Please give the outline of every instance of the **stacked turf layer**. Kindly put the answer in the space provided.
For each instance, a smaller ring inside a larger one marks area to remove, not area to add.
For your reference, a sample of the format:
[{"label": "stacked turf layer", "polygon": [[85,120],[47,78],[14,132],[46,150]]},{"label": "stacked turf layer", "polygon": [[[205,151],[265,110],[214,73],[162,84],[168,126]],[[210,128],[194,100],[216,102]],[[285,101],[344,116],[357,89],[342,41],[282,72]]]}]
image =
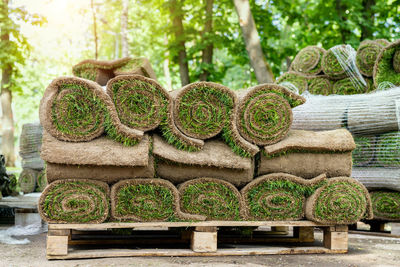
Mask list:
[{"label": "stacked turf layer", "polygon": [[345,177],[338,177],[336,178],[329,179],[327,184],[319,188],[307,199],[305,209],[307,219],[321,223],[327,223],[350,224],[355,223],[362,219],[372,219],[372,210],[371,201],[367,189],[362,184],[351,178]]},{"label": "stacked turf layer", "polygon": [[73,178],[98,180],[110,183],[116,182],[122,179],[126,179],[140,177],[146,177],[150,178],[154,177],[154,172],[153,159],[149,152],[151,144],[148,135],[144,136],[140,143],[132,147],[128,147],[104,137],[97,138],[91,141],[78,143],[61,141],[55,138],[46,132],[44,132],[41,156],[47,163],[46,173],[48,182],[50,183],[56,180]]},{"label": "stacked turf layer", "polygon": [[188,85],[179,90],[173,92],[172,95],[174,99],[174,106],[173,115],[176,126],[186,135],[190,137],[202,140],[208,139],[220,134],[222,138],[231,148],[234,152],[244,157],[249,157],[253,156],[259,151],[258,147],[245,140],[239,133],[236,125],[237,117],[236,111],[238,103],[237,97],[233,91],[226,87],[215,83],[207,82],[196,82]]},{"label": "stacked turf layer", "polygon": [[277,143],[285,137],[292,123],[292,108],[304,103],[305,99],[282,86],[271,84],[263,84],[247,89],[239,94],[240,100],[239,108],[237,110],[237,127],[241,135],[248,141],[257,145],[265,145]]},{"label": "stacked turf layer", "polygon": [[158,135],[153,135],[153,148],[152,152],[155,158],[155,163],[156,175],[170,181],[175,184],[181,183],[192,179],[204,177],[212,177],[225,180],[237,186],[242,186],[249,182],[253,179],[254,171],[254,158],[244,158],[234,153],[224,142],[217,140],[210,140],[206,142],[202,150],[197,152],[188,152],[179,150],[168,144]]},{"label": "stacked turf layer", "polygon": [[304,73],[304,74],[315,75],[321,72],[322,70],[322,59],[326,52],[325,49],[315,46],[309,46],[305,48],[301,49],[294,59],[290,67],[293,71]]},{"label": "stacked turf layer", "polygon": [[258,175],[283,172],[298,176],[305,178],[312,178],[322,173],[326,173],[328,177],[350,176],[352,167],[352,151],[356,147],[352,136],[347,130],[341,129],[336,130],[317,132],[294,130],[289,131],[287,138],[278,143],[273,145],[265,146],[260,158],[258,166]]},{"label": "stacked turf layer", "polygon": [[306,180],[302,178],[288,174],[282,173],[276,173],[272,174],[266,175],[257,178],[245,186],[241,191],[244,200],[247,217],[251,220],[301,220],[304,216],[304,206],[306,197],[310,196],[315,190],[326,183],[326,176],[322,175],[310,180]]},{"label": "stacked turf layer", "polygon": [[27,123],[22,126],[19,145],[19,155],[21,156],[22,160],[21,164],[23,169],[27,168],[32,169],[38,170],[39,171],[45,168],[43,160],[40,157],[40,150],[42,142],[42,135],[43,127],[38,123]]},{"label": "stacked turf layer", "polygon": [[174,124],[172,112],[172,99],[166,90],[154,80],[138,75],[124,75],[111,79],[107,85],[107,92],[114,104],[119,118],[122,124],[130,128],[142,131],[148,131],[153,130],[159,127],[164,138],[171,144],[182,150],[192,151],[196,151],[202,148],[204,142],[200,140],[184,135]]},{"label": "stacked turf layer", "polygon": [[84,79],[68,77],[61,77],[52,81],[45,91],[40,104],[39,114],[41,123],[44,129],[50,134],[59,140],[75,142],[80,142],[89,141],[101,135],[105,132],[111,138],[126,145],[133,145],[139,142],[143,135],[142,131],[126,127],[120,121],[114,105],[109,97],[98,84]]},{"label": "stacked turf layer", "polygon": [[156,80],[156,76],[154,72],[148,59],[144,58],[133,58],[127,57],[121,59],[106,61],[101,61],[89,59],[81,62],[73,66],[73,74],[78,77],[94,81],[102,86],[106,85],[109,80],[119,75],[133,74],[137,74],[145,76]]}]

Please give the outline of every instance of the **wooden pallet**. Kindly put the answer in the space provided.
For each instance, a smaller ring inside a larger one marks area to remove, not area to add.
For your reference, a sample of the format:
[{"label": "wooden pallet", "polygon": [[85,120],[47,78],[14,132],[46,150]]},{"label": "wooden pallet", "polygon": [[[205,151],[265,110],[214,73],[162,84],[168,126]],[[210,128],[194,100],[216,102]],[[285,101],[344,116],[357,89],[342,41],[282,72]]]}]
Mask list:
[{"label": "wooden pallet", "polygon": [[[354,234],[360,234],[373,236],[386,237],[400,238],[400,223],[391,222],[379,221],[367,221],[366,223],[362,223],[360,222],[356,224],[349,226],[349,233]],[[388,224],[390,225],[389,229],[391,230],[388,230]],[[368,228],[367,230],[368,226],[369,224],[369,230]]]},{"label": "wooden pallet", "polygon": [[[339,225],[319,224],[309,221],[206,221],[204,222],[159,222],[125,223],[79,224],[50,224],[47,239],[47,259],[68,259],[114,257],[151,256],[223,256],[246,255],[291,254],[347,253],[348,247],[348,226]],[[132,229],[139,234],[132,238],[117,241],[113,238],[92,239],[110,229],[122,229]],[[252,236],[235,235],[235,230],[242,227],[272,227],[275,235],[269,235],[262,231],[254,231]],[[314,227],[323,229],[323,243],[318,246],[314,244]],[[142,249],[135,246],[131,248],[110,248],[109,246],[120,242],[125,245],[137,244],[142,245]],[[287,229],[293,226],[293,236],[282,236],[282,232],[276,232],[276,229]],[[180,228],[180,236],[176,237],[170,236]],[[171,248],[171,244],[176,245],[182,244],[188,247]],[[98,245],[108,245],[107,248],[97,249]],[[167,233],[167,237],[163,237],[160,229],[164,229],[163,233]],[[90,246],[84,249],[76,247],[80,245]],[[265,242],[274,242],[267,247]],[[163,243],[169,246],[163,249]],[[277,246],[277,242],[284,244]],[[149,244],[153,247],[148,248]]]}]

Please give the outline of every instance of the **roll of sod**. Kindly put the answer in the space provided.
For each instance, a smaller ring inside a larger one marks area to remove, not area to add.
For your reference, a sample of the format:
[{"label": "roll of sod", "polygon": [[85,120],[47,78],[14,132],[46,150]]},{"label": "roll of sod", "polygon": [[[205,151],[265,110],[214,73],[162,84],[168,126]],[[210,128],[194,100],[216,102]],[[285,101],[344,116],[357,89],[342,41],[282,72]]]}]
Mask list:
[{"label": "roll of sod", "polygon": [[94,81],[102,86],[106,85],[109,80],[119,75],[136,74],[148,77],[156,80],[156,76],[154,72],[148,59],[144,58],[134,58],[126,57],[121,59],[106,61],[101,61],[89,59],[83,61],[75,65],[72,70],[74,75],[78,77]]},{"label": "roll of sod", "polygon": [[105,131],[109,137],[126,145],[134,145],[142,138],[143,132],[135,129],[129,128],[121,123],[114,106],[110,98],[99,85],[91,81],[72,77],[61,77],[52,81],[45,91],[40,104],[39,114],[41,123],[46,131],[56,138],[60,140],[75,142],[89,141],[99,136]]},{"label": "roll of sod", "polygon": [[352,153],[353,162],[353,166],[359,167],[366,166],[371,163],[374,159],[375,152],[376,140],[375,136],[361,136],[359,137],[355,137],[356,148]]},{"label": "roll of sod", "polygon": [[182,150],[195,151],[201,149],[204,143],[200,140],[186,136],[178,130],[173,122],[172,111],[172,100],[168,92],[155,81],[140,75],[123,75],[110,80],[107,85],[107,93],[111,98],[116,108],[118,116],[121,122],[128,127],[144,131],[150,131],[160,126],[162,132],[165,139],[171,144]]},{"label": "roll of sod", "polygon": [[20,187],[21,192],[26,193],[24,194],[34,192],[36,187],[37,181],[37,177],[39,172],[35,170],[31,169],[23,169],[23,170],[19,176],[18,183]]},{"label": "roll of sod", "polygon": [[297,92],[294,92],[300,94],[302,93],[308,89],[307,77],[304,74],[297,72],[290,71],[283,74],[283,75],[278,78],[277,83],[288,88],[289,90],[293,90],[293,89]]},{"label": "roll of sod", "polygon": [[356,60],[356,64],[358,68],[361,73],[362,74],[368,77],[372,77],[373,73],[373,70],[377,57],[382,49],[385,47],[375,41],[365,41],[363,42],[362,42],[357,50]]},{"label": "roll of sod", "polygon": [[37,184],[36,191],[38,192],[42,192],[48,184],[46,174],[46,170],[42,170],[37,176]]},{"label": "roll of sod", "polygon": [[320,223],[349,224],[353,224],[363,219],[372,219],[372,211],[371,200],[367,190],[361,183],[352,178],[346,177],[337,177],[329,179],[327,184],[317,189],[306,201],[306,218],[315,222]]},{"label": "roll of sod", "polygon": [[291,65],[291,69],[297,72],[302,72],[300,73],[315,75],[321,72],[322,68],[321,64],[322,58],[326,51],[324,49],[317,46],[308,46],[300,50],[300,51],[296,56],[293,61]]},{"label": "roll of sod", "polygon": [[331,81],[326,77],[321,75],[322,76],[312,76],[308,77],[308,90],[311,94],[318,95],[329,95],[331,94],[333,89]]},{"label": "roll of sod", "polygon": [[366,86],[363,88],[359,88],[355,86],[350,78],[345,78],[335,82],[333,86],[333,92],[334,94],[343,95],[347,95],[360,94],[366,92],[367,88]]},{"label": "roll of sod", "polygon": [[376,153],[376,158],[378,165],[385,167],[400,168],[400,132],[392,132],[390,133],[382,134],[377,138]]},{"label": "roll of sod", "polygon": [[323,72],[331,78],[334,79],[341,79],[346,77],[346,71],[341,65],[336,57],[334,51],[333,53],[333,49],[338,49],[338,51],[347,49],[345,45],[343,45],[339,47],[333,47],[328,50],[325,54],[322,59],[322,68]]},{"label": "roll of sod", "polygon": [[207,216],[207,220],[238,220],[245,219],[245,214],[244,214],[242,197],[238,190],[231,184],[223,180],[212,178],[200,178],[198,179],[190,180],[178,186],[178,188],[180,195],[180,202],[182,211],[190,214]]},{"label": "roll of sod", "polygon": [[276,143],[285,137],[292,123],[293,117],[291,108],[303,104],[305,99],[282,86],[273,84],[262,84],[248,89],[248,92],[241,98],[238,110],[238,114],[237,127],[241,135],[248,141],[257,145],[266,145]]},{"label": "roll of sod", "polygon": [[390,44],[390,42],[388,40],[384,39],[376,39],[372,41],[376,42],[384,47]]},{"label": "roll of sod", "polygon": [[266,175],[257,178],[253,181],[244,187],[241,191],[244,201],[247,215],[250,220],[301,220],[304,216],[304,210],[305,198],[310,195],[319,187],[326,183],[326,176],[322,175],[310,180],[306,180],[302,178],[284,173],[276,173],[272,174]]},{"label": "roll of sod", "polygon": [[103,86],[106,85],[107,81],[113,77],[114,78],[113,69],[126,65],[131,59],[128,57],[120,59],[107,61],[101,61],[90,59],[84,60],[77,64],[73,66],[72,71],[74,76],[82,78],[89,80],[94,81]]},{"label": "roll of sod", "polygon": [[253,156],[259,151],[258,147],[253,145],[242,138],[238,131],[236,123],[236,111],[238,103],[237,97],[233,91],[226,87],[212,82],[197,82],[187,85],[178,91],[174,92],[174,121],[177,127],[187,136],[203,140],[211,138],[221,133],[222,138],[232,149],[236,153],[244,157],[249,157]]},{"label": "roll of sod", "polygon": [[374,220],[395,221],[400,221],[400,192],[396,191],[384,190],[379,190],[370,192],[371,202],[372,200],[373,218]]},{"label": "roll of sod", "polygon": [[363,184],[369,191],[373,190],[377,190],[386,189],[400,191],[400,170],[397,168],[375,167],[367,166],[369,167],[353,167],[351,177],[353,177]]},{"label": "roll of sod", "polygon": [[102,182],[82,179],[69,179],[56,181],[48,185],[42,193],[38,204],[39,212],[43,220],[49,223],[102,223],[108,218],[109,212],[109,188],[107,184]]},{"label": "roll of sod", "polygon": [[113,219],[120,221],[136,221],[140,222],[145,221],[169,221],[192,220],[204,220],[205,216],[186,214],[181,212],[179,202],[179,193],[173,184],[165,180],[159,179],[131,179],[129,180],[123,180],[113,185],[111,191],[111,212]]},{"label": "roll of sod", "polygon": [[375,63],[373,74],[374,86],[377,87],[382,83],[388,82],[393,84],[398,87],[400,84],[399,62],[400,52],[400,40],[397,41],[392,43],[384,48],[379,54]]}]

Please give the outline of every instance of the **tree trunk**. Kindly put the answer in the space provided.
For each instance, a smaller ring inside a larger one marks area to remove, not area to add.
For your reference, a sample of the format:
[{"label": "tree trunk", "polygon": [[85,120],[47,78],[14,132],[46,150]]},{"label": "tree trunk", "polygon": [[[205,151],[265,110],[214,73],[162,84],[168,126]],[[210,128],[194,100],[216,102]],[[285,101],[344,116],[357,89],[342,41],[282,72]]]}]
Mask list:
[{"label": "tree trunk", "polygon": [[[172,84],[170,72],[169,67],[169,53],[167,49],[165,53],[165,58],[163,63],[163,67],[165,79],[167,86],[167,90],[170,91],[172,90]],[[164,35],[164,44],[166,47],[168,43],[168,39],[166,35]]]},{"label": "tree trunk", "polygon": [[364,0],[362,1],[362,5],[364,8],[364,12],[362,12],[363,19],[364,23],[368,23],[368,25],[363,24],[359,25],[361,26],[361,41],[367,39],[371,39],[373,38],[372,25],[374,25],[374,21],[375,15],[372,9],[372,5],[373,7],[376,3],[376,0]]},{"label": "tree trunk", "polygon": [[346,15],[343,14],[347,8],[342,2],[342,0],[336,0],[335,3],[335,8],[340,20],[341,20],[341,23],[339,23],[340,31],[342,39],[342,43],[346,43],[348,39],[351,35],[352,34],[350,30],[345,27],[341,26],[341,24],[346,22],[347,20],[347,19]]},{"label": "tree trunk", "polygon": [[128,20],[129,0],[122,0],[122,5],[121,26],[121,37],[122,53],[122,57],[126,57],[129,55],[128,38],[127,34]]},{"label": "tree trunk", "polygon": [[256,27],[255,22],[250,9],[250,5],[248,0],[234,0],[234,4],[239,18],[239,23],[241,27],[246,47],[250,60],[251,66],[253,67],[258,83],[270,83],[274,82],[273,74],[271,68],[268,63],[267,63],[262,50],[259,36]]},{"label": "tree trunk", "polygon": [[[12,93],[10,89],[11,80],[12,72],[12,66],[9,64],[4,64],[2,71],[1,90],[0,97],[2,112],[2,142],[1,146],[2,150],[2,154],[5,156],[6,166],[13,167],[15,166],[14,136],[14,127],[12,107]],[[1,29],[2,34],[1,37],[1,41],[6,43],[9,42],[9,33],[7,29]],[[8,0],[3,0],[3,5],[4,10],[1,12],[4,18],[8,19]]]},{"label": "tree trunk", "polygon": [[98,57],[98,44],[97,27],[96,18],[96,14],[94,6],[94,0],[91,0],[91,6],[93,18],[94,41],[95,43],[95,59],[99,58]]},{"label": "tree trunk", "polygon": [[183,18],[183,13],[182,8],[181,1],[177,0],[171,0],[169,4],[170,4],[170,11],[171,19],[173,23],[173,29],[175,37],[175,41],[177,42],[178,52],[178,58],[180,77],[182,86],[186,85],[190,83],[189,72],[187,57],[185,45],[185,40],[183,24],[182,22]]},{"label": "tree trunk", "polygon": [[213,8],[213,4],[214,0],[205,0],[206,2],[206,14],[204,30],[203,35],[203,41],[208,45],[203,49],[202,54],[202,63],[205,68],[203,68],[202,72],[200,75],[200,81],[206,81],[208,80],[209,72],[209,67],[212,63],[213,51],[213,44],[208,35],[211,34],[212,30],[212,22]]}]

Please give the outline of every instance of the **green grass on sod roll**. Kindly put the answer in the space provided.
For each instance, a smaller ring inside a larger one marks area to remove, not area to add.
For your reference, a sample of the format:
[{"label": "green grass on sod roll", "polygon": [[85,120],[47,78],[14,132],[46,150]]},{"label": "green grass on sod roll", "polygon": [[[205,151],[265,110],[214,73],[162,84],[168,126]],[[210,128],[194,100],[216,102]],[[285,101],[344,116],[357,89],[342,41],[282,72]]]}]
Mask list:
[{"label": "green grass on sod roll", "polygon": [[354,137],[354,140],[356,144],[356,148],[352,153],[353,162],[353,166],[363,166],[368,165],[368,163],[372,162],[373,159],[375,154],[375,143],[376,141],[375,136],[360,136],[358,137]]},{"label": "green grass on sod roll", "polygon": [[141,58],[131,58],[130,60],[125,63],[121,66],[117,68],[114,69],[114,72],[128,72],[136,69],[142,65],[143,59]]},{"label": "green grass on sod roll", "polygon": [[324,77],[315,76],[313,77],[308,78],[308,90],[311,94],[318,95],[330,95],[332,92],[332,84],[330,80]]},{"label": "green grass on sod roll", "polygon": [[39,201],[39,211],[43,219],[48,222],[55,223],[99,223],[103,222],[107,219],[109,212],[109,198],[108,185],[104,183],[96,181],[71,179],[72,180],[59,180],[52,183],[43,191]]},{"label": "green grass on sod roll", "polygon": [[382,49],[383,49],[383,46],[376,42],[372,41],[364,41],[366,42],[362,42],[357,51],[356,60],[356,64],[358,68],[362,74],[370,78],[373,74],[373,70],[377,57]]},{"label": "green grass on sod roll", "polygon": [[333,93],[336,94],[341,95],[345,95],[360,94],[365,92],[367,88],[366,87],[362,88],[356,88],[350,78],[345,78],[335,82],[333,86]]},{"label": "green grass on sod roll", "polygon": [[88,64],[84,64],[76,66],[73,68],[73,72],[75,76],[93,81],[95,81],[97,76],[97,69],[93,64],[87,63]]},{"label": "green grass on sod roll", "polygon": [[277,83],[280,84],[287,82],[292,84],[297,88],[298,92],[299,95],[308,89],[308,85],[306,76],[300,73],[294,72],[287,72],[278,78]]},{"label": "green grass on sod roll", "polygon": [[343,177],[331,178],[328,182],[328,184],[316,190],[312,196],[308,200],[306,213],[307,215],[312,214],[310,219],[317,222],[324,223],[351,224],[369,216],[370,202],[368,192],[362,184],[351,178]]},{"label": "green grass on sod roll", "polygon": [[138,143],[138,139],[127,136],[118,132],[112,121],[111,116],[102,100],[86,87],[84,85],[72,83],[65,83],[60,86],[59,91],[60,98],[58,97],[53,101],[51,109],[52,114],[51,115],[53,124],[60,133],[73,137],[71,139],[83,137],[99,130],[100,127],[104,127],[107,134],[110,138],[125,145],[130,146],[134,145]]},{"label": "green grass on sod roll", "polygon": [[317,74],[321,72],[322,68],[321,69],[321,64],[322,58],[325,52],[325,50],[319,47],[315,46],[308,46],[308,47],[301,49],[293,61],[291,66],[294,71],[303,73],[308,74]]},{"label": "green grass on sod roll", "polygon": [[374,191],[370,193],[372,204],[373,209],[374,219],[389,220],[393,221],[394,220],[400,221],[400,192],[395,191],[383,190]]},{"label": "green grass on sod roll", "polygon": [[377,142],[376,155],[376,159],[379,165],[386,167],[396,167],[396,168],[400,167],[400,132],[392,132],[384,134],[379,136]]},{"label": "green grass on sod roll", "polygon": [[[208,220],[241,220],[240,207],[240,194],[233,185],[227,186],[227,182],[220,182],[216,179],[194,179],[183,185],[183,188],[179,188],[181,199],[181,207],[183,212],[202,215],[206,216]],[[218,181],[211,181],[216,180]]]},{"label": "green grass on sod roll", "polygon": [[393,43],[385,48],[383,50],[379,55],[374,68],[374,84],[376,88],[381,83],[386,82],[390,82],[396,86],[400,86],[400,73],[395,70],[394,64],[398,67],[398,60],[395,56],[399,57],[400,52],[400,41],[396,41],[398,42]]},{"label": "green grass on sod roll", "polygon": [[322,66],[323,72],[331,78],[334,79],[340,79],[346,77],[345,69],[343,69],[343,68],[336,57],[333,51],[333,48],[337,49],[338,51],[345,50],[346,50],[346,46],[342,45],[341,47],[335,48],[335,47],[329,49],[325,54],[322,60]]},{"label": "green grass on sod roll", "polygon": [[249,217],[254,219],[265,220],[296,220],[301,219],[304,215],[304,208],[305,198],[312,194],[315,190],[325,184],[324,180],[312,185],[305,185],[290,179],[286,179],[282,177],[282,179],[266,180],[247,190],[243,197],[247,198]]}]

